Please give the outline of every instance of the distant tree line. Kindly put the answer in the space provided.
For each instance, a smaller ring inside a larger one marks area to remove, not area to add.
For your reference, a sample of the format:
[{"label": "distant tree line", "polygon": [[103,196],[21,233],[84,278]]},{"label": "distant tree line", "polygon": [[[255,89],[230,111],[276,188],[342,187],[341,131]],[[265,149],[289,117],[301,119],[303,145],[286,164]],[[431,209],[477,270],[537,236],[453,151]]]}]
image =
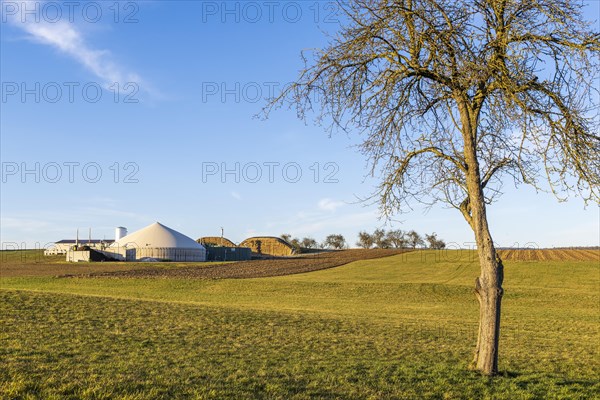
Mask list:
[{"label": "distant tree line", "polygon": [[293,246],[297,253],[302,251],[304,249],[343,249],[348,247],[345,239],[343,235],[339,234],[332,234],[327,236],[324,241],[320,243],[312,237],[305,237],[301,239],[292,237],[290,234],[285,233],[280,235],[280,238],[288,242]]},{"label": "distant tree line", "polygon": [[384,249],[391,248],[409,248],[414,249],[419,248],[440,249],[444,249],[446,245],[444,241],[438,238],[436,233],[421,235],[417,232],[413,230],[408,231],[376,229],[372,234],[365,231],[359,232],[357,246],[366,249],[375,247]]},{"label": "distant tree line", "polygon": [[[395,248],[407,248],[414,249],[418,248],[443,249],[447,246],[442,239],[439,239],[436,233],[421,235],[417,232],[413,230],[408,231],[376,229],[372,234],[365,231],[359,232],[356,246],[367,249],[372,248],[380,248],[384,249]],[[297,253],[302,252],[303,249],[342,249],[349,248],[346,240],[342,234],[331,234],[326,237],[324,241],[320,243],[312,237],[305,237],[301,239],[292,237],[290,234],[285,233],[279,236],[292,245]]]}]

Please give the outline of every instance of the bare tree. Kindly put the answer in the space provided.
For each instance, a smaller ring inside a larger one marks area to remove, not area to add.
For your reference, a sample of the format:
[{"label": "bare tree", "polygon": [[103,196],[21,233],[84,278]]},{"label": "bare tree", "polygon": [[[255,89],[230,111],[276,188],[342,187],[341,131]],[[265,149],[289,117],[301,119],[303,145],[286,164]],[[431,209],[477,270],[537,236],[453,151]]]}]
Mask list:
[{"label": "bare tree", "polygon": [[310,237],[304,237],[301,242],[300,241],[302,247],[310,249],[316,248],[318,247],[318,243],[317,242],[314,238]]},{"label": "bare tree", "polygon": [[425,235],[425,241],[427,242],[428,246],[430,249],[439,250],[444,249],[446,245],[444,241],[440,239],[438,239],[437,235],[434,231],[434,233]]},{"label": "bare tree", "polygon": [[346,12],[347,20],[325,48],[311,58],[304,56],[306,66],[295,84],[291,85],[265,109],[267,115],[272,106],[294,105],[301,119],[314,110],[318,120],[331,130],[356,131],[364,136],[361,149],[369,160],[372,174],[381,176],[381,184],[372,199],[378,202],[385,217],[406,209],[416,200],[431,206],[440,200],[458,209],[474,232],[481,269],[475,285],[480,308],[480,322],[473,366],[488,376],[497,373],[498,349],[503,276],[503,266],[493,243],[486,214],[488,205],[500,194],[503,178],[549,190],[561,198],[574,194],[594,203],[600,201],[600,139],[598,135],[598,91],[593,85],[599,70],[600,36],[583,17],[583,2],[571,0],[347,0],[339,5]]},{"label": "bare tree", "polygon": [[324,247],[335,249],[344,249],[346,246],[346,241],[343,235],[339,234],[332,234],[327,236],[324,242]]},{"label": "bare tree", "polygon": [[302,251],[302,246],[300,240],[297,238],[293,238],[289,243],[291,244],[294,249],[294,252],[297,253],[301,253]]},{"label": "bare tree", "polygon": [[423,239],[420,234],[413,230],[412,230],[406,233],[407,244],[413,249],[417,249],[416,248],[424,245],[425,243]]},{"label": "bare tree", "polygon": [[289,234],[285,233],[280,235],[280,238],[287,242],[294,248],[294,252],[297,253],[301,253],[302,249],[301,243],[299,239],[298,238],[294,238]]},{"label": "bare tree", "polygon": [[358,246],[362,248],[367,249],[371,248],[374,244],[374,242],[373,237],[369,233],[365,231],[361,231],[358,235],[359,238],[356,244]]},{"label": "bare tree", "polygon": [[376,229],[372,235],[375,244],[378,248],[382,248],[385,249],[389,248],[391,244],[390,243],[387,239],[387,235],[385,230],[381,229]]},{"label": "bare tree", "polygon": [[407,239],[405,233],[400,230],[391,230],[387,232],[386,237],[391,246],[397,248],[403,248],[407,247]]}]

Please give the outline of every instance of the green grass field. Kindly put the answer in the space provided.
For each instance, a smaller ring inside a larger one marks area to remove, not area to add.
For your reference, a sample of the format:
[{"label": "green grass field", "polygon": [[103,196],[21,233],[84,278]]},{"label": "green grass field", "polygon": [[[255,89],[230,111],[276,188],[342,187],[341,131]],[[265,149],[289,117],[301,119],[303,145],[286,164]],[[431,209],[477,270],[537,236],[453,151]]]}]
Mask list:
[{"label": "green grass field", "polygon": [[56,278],[44,276],[2,278],[0,282],[0,398],[143,399],[175,398],[286,399],[327,398],[376,399],[411,398],[566,399],[596,399],[600,390],[600,264],[595,261],[570,261],[506,262],[499,377],[487,378],[467,370],[475,343],[478,308],[472,289],[479,268],[471,252],[438,253],[425,251],[354,263],[333,269],[284,277],[237,280],[194,280],[172,279]]}]

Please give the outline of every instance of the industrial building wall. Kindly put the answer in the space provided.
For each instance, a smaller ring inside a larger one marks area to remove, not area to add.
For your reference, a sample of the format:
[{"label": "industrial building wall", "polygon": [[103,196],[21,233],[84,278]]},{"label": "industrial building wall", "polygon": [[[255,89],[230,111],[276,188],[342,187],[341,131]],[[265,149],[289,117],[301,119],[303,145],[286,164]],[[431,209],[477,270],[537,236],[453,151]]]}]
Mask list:
[{"label": "industrial building wall", "polygon": [[207,246],[207,261],[242,261],[251,259],[251,248],[233,247],[217,247]]},{"label": "industrial building wall", "polygon": [[66,262],[77,262],[110,261],[115,261],[124,260],[123,256],[117,253],[111,253],[100,250],[91,249],[89,250],[69,250],[66,255]]},{"label": "industrial building wall", "polygon": [[162,260],[166,260],[182,262],[187,262],[206,261],[206,250],[202,249],[190,249],[168,248],[136,248],[138,249],[128,249],[127,260],[129,261],[130,257],[129,252],[131,250],[135,250],[135,260],[139,260],[143,258],[154,258]]},{"label": "industrial building wall", "polygon": [[65,254],[69,251],[72,246],[73,248],[73,244],[55,243],[45,250],[44,255],[56,255]]},{"label": "industrial building wall", "polygon": [[90,260],[90,250],[86,250],[80,251],[71,250],[67,252],[66,257],[66,261],[69,262],[89,262]]}]

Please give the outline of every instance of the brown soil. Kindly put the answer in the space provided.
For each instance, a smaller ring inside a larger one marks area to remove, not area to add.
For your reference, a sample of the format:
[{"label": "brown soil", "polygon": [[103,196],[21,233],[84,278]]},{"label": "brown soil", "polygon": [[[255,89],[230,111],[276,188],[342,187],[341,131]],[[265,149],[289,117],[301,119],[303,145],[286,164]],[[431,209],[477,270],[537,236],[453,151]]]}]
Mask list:
[{"label": "brown soil", "polygon": [[145,268],[125,271],[101,272],[83,275],[75,275],[79,277],[90,277],[147,278],[173,278],[230,279],[269,277],[303,273],[336,267],[355,261],[385,257],[400,254],[408,250],[382,249],[374,249],[360,250],[347,250],[327,252],[304,256],[263,260],[244,261],[226,264],[199,264],[191,266],[172,268],[153,268],[149,266]]},{"label": "brown soil", "polygon": [[600,262],[600,250],[578,249],[521,249],[515,250],[513,249],[499,250],[500,257],[505,261],[596,261]]}]

